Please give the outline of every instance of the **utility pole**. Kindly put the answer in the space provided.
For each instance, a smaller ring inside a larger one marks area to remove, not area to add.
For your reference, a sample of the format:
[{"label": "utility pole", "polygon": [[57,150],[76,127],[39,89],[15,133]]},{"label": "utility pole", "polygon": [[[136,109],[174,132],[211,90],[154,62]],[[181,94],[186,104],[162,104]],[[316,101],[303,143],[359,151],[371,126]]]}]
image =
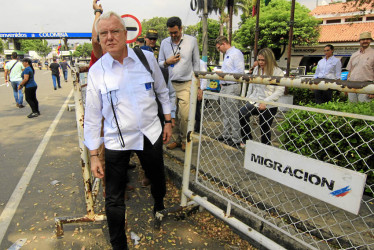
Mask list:
[{"label": "utility pole", "polygon": [[257,58],[258,50],[259,30],[260,32],[259,26],[260,10],[260,0],[257,0],[256,5],[256,19],[255,36],[254,53],[254,60],[258,59]]},{"label": "utility pole", "polygon": [[293,35],[294,20],[295,4],[295,0],[292,0],[291,7],[290,27],[289,34],[288,52],[287,59],[287,65],[286,76],[288,77],[290,73],[291,54],[292,47]]},{"label": "utility pole", "polygon": [[208,56],[207,58],[208,50],[208,34],[207,36],[208,28],[208,0],[204,0],[204,5],[202,22],[203,28],[203,33],[202,37],[203,41],[202,56],[202,60],[205,62],[207,62]]}]

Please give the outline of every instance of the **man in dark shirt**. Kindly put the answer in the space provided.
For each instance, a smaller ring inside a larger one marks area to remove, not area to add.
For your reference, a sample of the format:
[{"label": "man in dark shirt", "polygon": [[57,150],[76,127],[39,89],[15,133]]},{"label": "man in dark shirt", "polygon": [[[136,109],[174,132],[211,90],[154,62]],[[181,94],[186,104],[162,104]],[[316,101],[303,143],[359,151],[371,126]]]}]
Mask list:
[{"label": "man in dark shirt", "polygon": [[71,68],[69,64],[67,63],[66,59],[63,59],[63,62],[60,63],[60,67],[62,68],[63,73],[65,82],[67,82],[68,74],[68,69],[67,69],[68,67]]},{"label": "man in dark shirt", "polygon": [[52,72],[52,76],[54,89],[55,90],[57,89],[56,82],[57,79],[58,88],[61,88],[60,79],[60,73],[61,69],[59,64],[56,62],[56,58],[53,58],[53,63],[49,64],[51,65],[49,66]]}]

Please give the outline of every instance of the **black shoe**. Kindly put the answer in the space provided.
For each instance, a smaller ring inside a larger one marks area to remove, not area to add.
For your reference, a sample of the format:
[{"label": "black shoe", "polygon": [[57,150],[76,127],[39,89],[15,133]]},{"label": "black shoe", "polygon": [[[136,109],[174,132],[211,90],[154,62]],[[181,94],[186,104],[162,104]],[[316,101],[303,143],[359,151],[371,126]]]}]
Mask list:
[{"label": "black shoe", "polygon": [[54,90],[57,90],[56,86],[55,88],[54,86]]},{"label": "black shoe", "polygon": [[32,113],[27,116],[29,118],[31,118],[38,117],[38,113]]},{"label": "black shoe", "polygon": [[24,108],[25,106],[21,104],[20,103],[18,107],[20,108]]},{"label": "black shoe", "polygon": [[241,143],[240,142],[236,143],[232,141],[229,141],[227,144],[232,147],[239,148],[241,148],[241,145],[240,147]]},{"label": "black shoe", "polygon": [[60,86],[58,86],[58,88],[63,88]]}]

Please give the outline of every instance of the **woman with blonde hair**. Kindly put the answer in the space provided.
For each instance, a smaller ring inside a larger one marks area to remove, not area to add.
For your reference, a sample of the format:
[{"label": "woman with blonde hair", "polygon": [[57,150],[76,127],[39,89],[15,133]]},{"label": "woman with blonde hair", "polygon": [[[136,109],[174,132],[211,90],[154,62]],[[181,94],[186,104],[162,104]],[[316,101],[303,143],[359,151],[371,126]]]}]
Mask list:
[{"label": "woman with blonde hair", "polygon": [[[241,127],[241,132],[242,140],[241,147],[244,148],[246,140],[253,139],[251,132],[251,129],[249,121],[252,115],[258,115],[260,120],[261,142],[264,144],[271,145],[271,131],[270,131],[273,120],[278,108],[268,104],[250,101],[239,110],[239,119]],[[257,57],[258,65],[253,71],[253,75],[265,76],[284,76],[283,72],[277,65],[274,54],[271,49],[265,48],[260,50]],[[260,84],[249,84],[247,95],[247,98],[254,100],[261,100],[271,102],[276,102],[284,93],[285,87],[281,86],[277,86]]]}]

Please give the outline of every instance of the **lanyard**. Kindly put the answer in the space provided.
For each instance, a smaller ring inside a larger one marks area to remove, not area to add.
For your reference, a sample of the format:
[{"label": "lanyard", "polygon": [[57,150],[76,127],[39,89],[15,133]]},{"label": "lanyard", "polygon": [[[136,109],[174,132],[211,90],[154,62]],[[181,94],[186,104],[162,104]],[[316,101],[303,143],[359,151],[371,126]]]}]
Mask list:
[{"label": "lanyard", "polygon": [[179,49],[179,52],[181,48],[180,47],[181,43],[183,42],[183,38],[182,37],[178,45],[176,45],[177,47],[176,51],[174,51],[174,45],[172,41],[170,42],[174,57],[177,53]]}]

